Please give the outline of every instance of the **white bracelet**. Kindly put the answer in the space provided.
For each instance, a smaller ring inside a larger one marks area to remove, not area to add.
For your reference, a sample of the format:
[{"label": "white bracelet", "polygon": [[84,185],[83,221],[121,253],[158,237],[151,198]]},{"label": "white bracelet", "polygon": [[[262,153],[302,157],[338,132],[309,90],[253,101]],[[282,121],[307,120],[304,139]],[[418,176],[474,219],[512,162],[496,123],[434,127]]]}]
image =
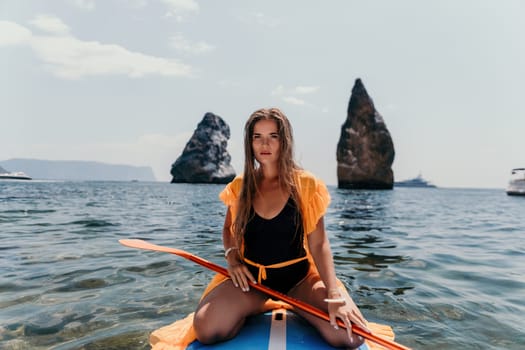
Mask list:
[{"label": "white bracelet", "polygon": [[343,297],[339,298],[328,298],[324,299],[325,302],[330,303],[339,303],[343,304],[347,302],[346,301]]},{"label": "white bracelet", "polygon": [[[342,292],[341,288],[337,287],[339,288],[333,288],[329,290],[328,289],[328,294],[331,294],[331,292],[335,292],[339,294],[340,296],[339,298],[325,298],[324,301],[328,303],[346,303],[343,292]],[[344,296],[341,296],[342,294]]]},{"label": "white bracelet", "polygon": [[224,255],[225,258],[227,258],[229,253],[233,250],[237,250],[239,248],[235,247],[231,247],[227,249],[226,248]]}]

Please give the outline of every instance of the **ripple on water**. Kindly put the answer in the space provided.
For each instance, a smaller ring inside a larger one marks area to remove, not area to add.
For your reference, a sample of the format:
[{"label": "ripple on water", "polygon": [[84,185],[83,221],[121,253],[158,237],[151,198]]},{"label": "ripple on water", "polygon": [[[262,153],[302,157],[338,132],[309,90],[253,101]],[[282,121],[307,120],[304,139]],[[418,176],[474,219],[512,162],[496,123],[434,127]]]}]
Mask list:
[{"label": "ripple on water", "polygon": [[122,270],[134,273],[139,274],[146,277],[151,277],[171,274],[182,268],[173,260],[169,261],[165,260],[164,261],[160,261],[152,263],[145,265],[136,265],[127,267]]},{"label": "ripple on water", "polygon": [[78,349],[89,350],[127,349],[133,350],[150,349],[149,342],[149,332],[144,330],[124,331],[116,329],[117,334],[99,334],[97,338],[93,340],[93,337],[87,337],[67,343],[62,346],[55,347],[54,350]]},{"label": "ripple on water", "polygon": [[[8,297],[5,300],[4,298],[0,299],[0,309],[6,309],[12,306],[19,306],[24,304],[28,304],[36,302],[39,298],[40,296],[37,294],[31,294],[20,296],[19,295],[15,297],[14,293],[10,295],[14,297],[12,299]],[[18,294],[20,290],[18,289]]]},{"label": "ripple on water", "polygon": [[101,288],[105,287],[110,284],[103,279],[99,278],[89,278],[84,280],[74,281],[64,286],[53,289],[51,292],[55,292],[66,293],[73,292],[81,290]]},{"label": "ripple on water", "polygon": [[109,221],[97,219],[83,219],[81,220],[77,220],[67,223],[62,224],[65,225],[79,225],[83,226],[87,228],[102,228],[106,227],[119,226],[119,224],[109,222]]},{"label": "ripple on water", "polygon": [[[224,265],[220,233],[224,218],[224,206],[216,198],[223,186],[147,183],[102,183],[37,183],[5,187],[9,201],[0,199],[0,266],[6,270],[0,277],[0,305],[2,317],[9,321],[0,325],[0,347],[10,349],[147,349],[147,335],[154,329],[169,324],[193,311],[213,273],[191,263],[165,254],[144,252],[123,247],[116,242],[120,238],[139,237],[160,244],[180,248]],[[332,203],[325,218],[339,277],[350,289],[355,301],[369,320],[391,325],[399,342],[417,349],[521,349],[524,343],[524,258],[525,242],[517,236],[525,231],[523,201],[511,201],[500,191],[439,189],[434,191],[396,189],[392,191],[344,191],[331,188]]]}]

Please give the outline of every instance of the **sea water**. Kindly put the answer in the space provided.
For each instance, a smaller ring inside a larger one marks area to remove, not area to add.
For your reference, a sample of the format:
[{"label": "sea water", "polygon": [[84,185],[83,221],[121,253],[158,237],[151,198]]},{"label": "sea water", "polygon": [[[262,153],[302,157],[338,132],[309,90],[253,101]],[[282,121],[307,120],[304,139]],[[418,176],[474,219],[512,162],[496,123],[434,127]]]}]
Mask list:
[{"label": "sea water", "polygon": [[[0,349],[148,349],[148,333],[193,311],[203,290],[213,273],[191,262],[169,254],[136,250],[119,245],[118,238],[140,238],[159,244],[183,249],[224,266],[221,233],[225,209],[217,197],[223,186],[130,182],[27,182],[0,182]],[[525,349],[525,197],[510,197],[501,189],[435,189],[397,188],[391,191],[352,191],[329,187],[333,201],[324,219],[332,248],[338,276],[346,284],[367,320],[392,325],[398,342],[417,349]]]}]

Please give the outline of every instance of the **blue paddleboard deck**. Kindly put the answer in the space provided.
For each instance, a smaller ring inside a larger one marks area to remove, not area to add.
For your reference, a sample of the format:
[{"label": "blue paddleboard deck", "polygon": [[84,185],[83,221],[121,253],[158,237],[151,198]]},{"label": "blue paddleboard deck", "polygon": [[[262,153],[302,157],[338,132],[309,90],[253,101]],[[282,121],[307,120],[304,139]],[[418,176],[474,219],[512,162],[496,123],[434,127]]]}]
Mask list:
[{"label": "blue paddleboard deck", "polygon": [[[255,316],[249,318],[237,336],[231,340],[211,345],[204,345],[197,341],[190,344],[187,350],[211,349],[250,350],[310,350],[314,349],[319,350],[337,349],[327,344],[321,337],[318,332],[299,316],[290,311],[282,309],[278,309]],[[369,350],[368,345],[364,344],[358,350]]]}]

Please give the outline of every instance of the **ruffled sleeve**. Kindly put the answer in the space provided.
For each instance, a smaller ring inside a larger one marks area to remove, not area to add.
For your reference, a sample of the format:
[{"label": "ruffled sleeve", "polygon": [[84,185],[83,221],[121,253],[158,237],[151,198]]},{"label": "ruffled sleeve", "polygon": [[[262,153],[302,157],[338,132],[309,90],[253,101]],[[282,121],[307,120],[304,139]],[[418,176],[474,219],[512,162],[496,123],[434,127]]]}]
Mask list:
[{"label": "ruffled sleeve", "polygon": [[220,192],[219,197],[222,202],[227,206],[230,207],[232,218],[232,222],[234,221],[237,213],[238,201],[241,189],[242,183],[242,177],[238,176],[233,180]]},{"label": "ruffled sleeve", "polygon": [[304,171],[299,174],[299,193],[301,197],[301,205],[302,209],[304,230],[306,234],[308,234],[314,231],[320,218],[324,216],[331,200],[330,195],[326,186],[323,181],[317,178],[309,172]]}]

